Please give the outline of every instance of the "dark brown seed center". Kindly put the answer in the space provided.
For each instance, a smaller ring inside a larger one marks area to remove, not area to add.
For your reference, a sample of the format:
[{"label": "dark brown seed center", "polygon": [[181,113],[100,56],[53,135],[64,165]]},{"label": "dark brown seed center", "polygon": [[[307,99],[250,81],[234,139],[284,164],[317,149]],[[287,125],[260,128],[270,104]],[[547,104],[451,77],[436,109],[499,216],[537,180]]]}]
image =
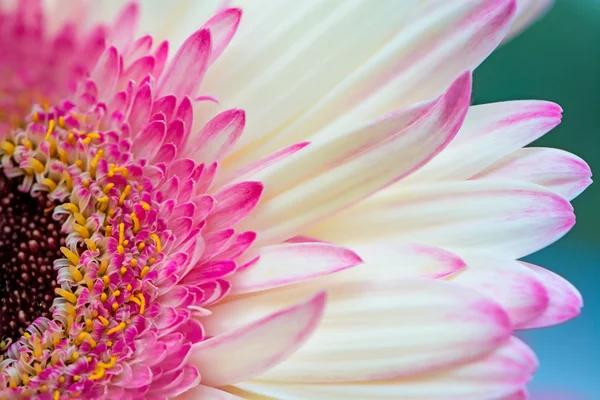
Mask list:
[{"label": "dark brown seed center", "polygon": [[65,237],[60,231],[60,222],[52,220],[52,211],[56,205],[44,195],[34,198],[29,194],[18,190],[19,179],[8,179],[0,168],[0,356],[5,350],[1,342],[8,343],[7,339],[14,341],[20,337],[31,323],[39,317],[50,317],[49,310],[55,296],[54,290],[57,285],[57,275],[53,267],[54,260],[62,257],[60,246],[64,245]]}]

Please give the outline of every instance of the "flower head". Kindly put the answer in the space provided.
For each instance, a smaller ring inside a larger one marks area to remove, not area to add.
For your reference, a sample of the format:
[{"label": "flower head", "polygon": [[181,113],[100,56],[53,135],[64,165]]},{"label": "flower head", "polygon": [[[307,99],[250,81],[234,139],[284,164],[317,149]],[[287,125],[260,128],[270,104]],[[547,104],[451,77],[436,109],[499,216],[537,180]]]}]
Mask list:
[{"label": "flower head", "polygon": [[[471,70],[507,35],[516,12],[524,15],[538,6],[506,0],[416,5],[398,14],[396,2],[300,3],[290,19],[270,19],[280,6],[264,9],[264,20],[253,19],[225,51],[240,25],[241,9],[220,6],[208,21],[186,38],[171,57],[167,40],[156,44],[153,36],[134,37],[141,7],[136,3],[127,4],[110,27],[65,19],[50,26],[41,2],[23,0],[2,11],[0,70],[7,79],[0,83],[0,195],[2,262],[0,266],[0,397],[13,398],[251,398],[308,398],[505,399],[526,397],[524,386],[537,366],[533,353],[512,335],[513,330],[553,325],[576,316],[582,303],[577,291],[559,277],[539,267],[515,261],[563,236],[575,222],[569,201],[591,183],[588,165],[575,156],[552,149],[519,149],[560,123],[561,109],[553,103],[529,101],[470,107]],[[298,40],[296,46],[285,46],[281,39]]]}]

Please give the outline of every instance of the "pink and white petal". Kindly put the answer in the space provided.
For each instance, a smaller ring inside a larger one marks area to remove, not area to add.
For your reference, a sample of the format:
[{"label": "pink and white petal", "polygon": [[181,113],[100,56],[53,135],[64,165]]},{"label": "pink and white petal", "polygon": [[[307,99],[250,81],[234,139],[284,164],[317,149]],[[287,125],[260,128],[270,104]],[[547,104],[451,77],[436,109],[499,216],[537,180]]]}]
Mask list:
[{"label": "pink and white petal", "polygon": [[478,290],[496,300],[509,314],[513,327],[517,327],[532,320],[545,312],[550,303],[549,294],[542,282],[536,274],[518,262],[488,255],[462,255],[468,266],[459,273],[448,277],[449,281]]},{"label": "pink and white petal", "polygon": [[[257,376],[286,359],[296,351],[309,338],[320,322],[325,307],[326,299],[326,292],[320,292],[292,306],[276,312],[237,329],[196,344],[193,348],[189,361],[198,368],[204,384],[215,387],[236,383]],[[216,359],[224,362],[215,363]]]},{"label": "pink and white petal", "polygon": [[[257,243],[266,244],[288,239],[300,233],[302,229],[349,206],[415,171],[430,160],[446,147],[460,127],[469,104],[471,83],[471,75],[467,72],[457,79],[444,95],[429,105],[420,105],[388,115],[357,130],[327,141],[319,147],[315,142],[303,152],[291,157],[276,169],[263,175],[260,180],[268,191],[264,200],[250,217],[243,222],[244,229],[260,232]],[[314,175],[309,179],[302,181],[311,171]],[[289,168],[295,165],[302,166],[298,168]]]},{"label": "pink and white petal", "polygon": [[240,22],[242,14],[242,10],[238,8],[228,8],[221,11],[209,20],[203,27],[210,29],[212,40],[212,47],[209,62],[211,64],[218,58],[234,36]]},{"label": "pink and white petal", "polygon": [[281,244],[262,247],[248,255],[248,259],[259,257],[258,261],[241,271],[236,272],[230,280],[233,288],[232,293],[237,294],[247,293],[265,290],[301,282],[341,271],[354,266],[362,262],[361,258],[351,250],[331,244],[321,243],[295,243],[293,244]]},{"label": "pink and white petal", "polygon": [[560,123],[562,109],[556,104],[543,101],[511,101],[481,105],[470,107],[463,125],[453,141],[442,153],[419,171],[403,180],[399,185],[419,184],[423,182],[446,180],[461,180],[470,178],[508,155],[542,136]]},{"label": "pink and white petal", "polygon": [[349,247],[363,259],[364,264],[336,276],[336,279],[346,279],[359,280],[369,276],[390,277],[420,277],[437,279],[452,275],[466,268],[465,262],[457,255],[444,249],[420,244],[389,242],[380,242],[354,245]]},{"label": "pink and white petal", "polygon": [[569,200],[574,199],[592,183],[591,177],[592,173],[590,168],[584,160],[572,154],[562,150],[549,148],[524,148],[518,150],[475,176],[471,179],[505,179],[531,182],[545,187]]},{"label": "pink and white petal", "polygon": [[212,315],[202,319],[208,335],[231,330],[263,315],[267,315],[282,304],[288,304],[303,298],[313,290],[326,289],[328,294],[328,306],[318,330],[298,351],[284,362],[263,373],[259,379],[300,382],[333,382],[382,380],[411,376],[418,373],[431,373],[449,366],[470,361],[489,353],[509,339],[512,332],[508,315],[496,302],[474,290],[440,280],[385,277],[369,277],[356,281],[338,281],[335,274],[311,282],[259,293],[250,296],[234,297],[226,303],[214,307]]},{"label": "pink and white petal", "polygon": [[148,124],[135,139],[131,149],[131,152],[138,158],[142,158],[150,160],[154,158],[159,149],[160,149],[166,135],[166,126],[164,122],[159,120],[155,120]]},{"label": "pink and white petal", "polygon": [[503,41],[507,41],[517,35],[541,17],[552,7],[554,0],[517,0],[517,10],[516,15],[509,32]]},{"label": "pink and white petal", "polygon": [[226,187],[222,189],[214,195],[215,205],[207,219],[207,226],[212,231],[226,228],[230,228],[247,216],[256,206],[261,196],[263,189],[263,185],[259,182],[241,182]]},{"label": "pink and white petal", "polygon": [[522,264],[533,271],[543,283],[549,294],[550,301],[548,306],[545,311],[534,319],[520,325],[518,329],[528,329],[541,328],[556,325],[567,321],[579,315],[583,306],[583,300],[581,295],[575,287],[565,279],[554,273],[541,267],[528,263],[522,262]]},{"label": "pink and white petal", "polygon": [[135,33],[140,17],[140,9],[139,4],[135,1],[131,1],[124,7],[123,7],[110,30],[111,34],[107,42],[114,46],[122,52],[133,42]]},{"label": "pink and white petal", "polygon": [[189,95],[195,95],[197,90],[208,67],[211,50],[211,35],[209,29],[201,29],[194,33],[185,41],[171,61],[166,71],[158,84],[157,97],[161,97],[165,95],[173,94],[179,98]]},{"label": "pink and white petal", "polygon": [[[400,13],[395,1],[380,1],[377,7],[372,7],[370,1],[355,2],[352,9],[343,2],[338,4],[337,9],[324,12],[309,11],[325,20],[333,12],[336,17],[334,24],[344,22],[348,31],[340,38],[327,38],[337,34],[336,29],[326,29],[318,35],[320,43],[305,47],[307,51],[297,51],[282,60],[275,60],[255,71],[238,58],[249,55],[237,46],[246,39],[240,30],[239,42],[234,41],[226,56],[236,57],[222,61],[227,64],[212,81],[211,92],[228,104],[238,104],[261,123],[250,121],[238,147],[249,146],[243,150],[246,157],[234,160],[238,167],[295,142],[305,140],[342,115],[344,119],[327,128],[329,133],[361,124],[368,120],[416,102],[436,97],[465,70],[474,69],[496,46],[507,31],[514,8],[514,0],[497,1],[421,2],[405,1]],[[234,92],[228,87],[230,78],[241,80],[235,87],[247,86],[245,90]],[[325,43],[336,42],[334,52],[329,45],[326,56],[319,55]],[[307,28],[309,32],[324,29],[322,21]],[[315,39],[311,34],[293,43],[301,43]],[[250,72],[256,77],[255,81],[242,81]],[[273,44],[281,46],[283,36],[273,39]],[[249,61],[258,66],[262,56]],[[229,69],[242,69],[243,64],[243,71],[229,74]],[[282,69],[288,62],[294,62],[294,67]],[[286,20],[290,30],[295,21]],[[277,88],[277,95],[272,94],[271,85]],[[275,36],[275,32],[264,32],[270,36]],[[277,57],[277,51],[267,54]],[[264,100],[255,104],[257,98]],[[275,138],[266,143],[264,139]],[[344,66],[338,63],[343,58]],[[303,84],[306,79],[311,85]]]},{"label": "pink and white petal", "polygon": [[229,152],[241,135],[245,124],[245,114],[243,110],[235,109],[231,109],[219,114],[206,124],[202,130],[188,144],[186,153],[195,160],[206,164],[221,161]]},{"label": "pink and white petal", "polygon": [[204,385],[200,384],[201,385],[196,386],[176,397],[172,400],[198,400],[202,399],[211,400],[243,400],[246,398],[237,396],[219,389]]},{"label": "pink and white petal", "polygon": [[413,242],[442,247],[460,253],[464,251],[477,251],[502,254],[507,258],[520,258],[547,246],[562,237],[575,223],[573,209],[568,201],[540,186],[522,182],[482,180],[456,182],[442,182],[416,186],[388,188],[357,205],[325,221],[304,233],[318,239],[348,245],[386,240]]},{"label": "pink and white petal", "polygon": [[330,400],[334,399],[361,400],[440,400],[506,400],[512,398],[506,396],[519,389],[530,380],[531,376],[537,367],[537,361],[532,351],[516,338],[512,338],[509,342],[488,356],[467,364],[452,367],[429,374],[411,376],[405,379],[398,379],[379,381],[325,384],[315,383],[281,383],[255,379],[234,385],[248,393],[286,400]]}]

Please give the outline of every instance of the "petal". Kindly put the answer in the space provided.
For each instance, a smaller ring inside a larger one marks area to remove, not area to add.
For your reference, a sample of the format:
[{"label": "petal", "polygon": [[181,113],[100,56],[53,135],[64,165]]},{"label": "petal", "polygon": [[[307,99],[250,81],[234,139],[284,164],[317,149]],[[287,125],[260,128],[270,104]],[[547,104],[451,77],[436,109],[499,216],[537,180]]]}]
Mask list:
[{"label": "petal", "polygon": [[325,243],[297,243],[293,244],[282,244],[263,247],[249,257],[259,256],[259,260],[251,266],[234,274],[230,281],[233,287],[233,293],[238,294],[264,290],[304,281],[343,270],[355,266],[363,261],[356,254],[348,249]]},{"label": "petal", "polygon": [[553,0],[517,0],[517,10],[516,15],[509,32],[504,40],[507,41],[525,29],[539,18],[550,9],[554,2]]},{"label": "petal", "polygon": [[198,385],[183,393],[175,398],[175,400],[197,400],[201,399],[214,400],[243,400],[244,398],[237,396],[215,388],[203,385]]},{"label": "petal", "polygon": [[158,85],[158,98],[166,95],[173,94],[179,98],[189,95],[194,95],[200,84],[208,66],[211,49],[211,35],[209,29],[201,29],[190,36],[179,49],[177,53],[172,60]]},{"label": "petal", "polygon": [[166,126],[163,121],[155,120],[148,124],[136,138],[130,151],[138,158],[152,159],[160,148],[164,140],[166,133]]},{"label": "petal", "polygon": [[571,205],[561,197],[535,185],[517,182],[492,181],[445,182],[404,188],[390,188],[331,218],[305,233],[319,239],[346,245],[392,239],[399,241],[415,242],[442,247],[455,251],[482,251],[501,254],[508,259],[519,258],[543,248],[562,237],[574,225],[575,219]]},{"label": "petal", "polygon": [[523,264],[534,272],[542,282],[548,292],[550,301],[548,306],[543,313],[532,320],[520,325],[518,328],[525,329],[541,328],[559,324],[569,320],[579,315],[583,304],[582,296],[574,286],[566,280],[558,275],[550,271],[535,265],[523,262]]},{"label": "petal", "polygon": [[338,280],[336,274],[311,282],[233,299],[212,309],[213,314],[202,321],[209,335],[233,329],[270,312],[280,306],[303,298],[314,290],[326,289],[328,293],[328,306],[320,327],[310,339],[290,358],[261,375],[260,379],[299,382],[326,382],[363,381],[399,378],[438,370],[448,366],[469,361],[485,355],[504,343],[511,334],[510,322],[506,313],[498,304],[474,290],[438,280],[385,277],[369,277],[356,281]]},{"label": "petal", "polygon": [[470,107],[463,125],[453,141],[440,155],[419,171],[400,183],[404,185],[443,180],[460,180],[467,179],[543,135],[560,123],[562,109],[557,104],[541,101],[513,101],[511,102],[495,103]]},{"label": "petal", "polygon": [[516,180],[534,183],[546,187],[570,201],[576,197],[592,183],[591,177],[592,175],[590,167],[580,158],[570,153],[558,149],[542,148],[524,148],[517,151],[473,177],[473,179],[493,179]]},{"label": "petal", "polygon": [[211,64],[216,60],[227,46],[235,34],[241,19],[242,14],[242,10],[238,8],[229,8],[220,12],[210,19],[203,27],[210,30],[212,41],[212,47],[209,62]]},{"label": "petal", "polygon": [[361,279],[366,276],[395,277],[408,277],[441,278],[455,273],[464,269],[467,265],[460,257],[449,251],[439,248],[420,244],[387,242],[372,243],[355,245],[350,247],[363,259],[364,264],[342,274],[337,278],[344,279]]},{"label": "petal", "polygon": [[508,313],[514,326],[518,326],[531,320],[545,312],[550,302],[547,290],[536,274],[518,262],[487,255],[472,255],[462,255],[467,264],[467,268],[447,279],[450,281],[476,289],[496,300]]},{"label": "petal", "polygon": [[[221,386],[238,382],[257,376],[285,359],[295,352],[312,333],[320,321],[325,305],[326,296],[323,291],[306,300],[225,334],[217,336],[197,344],[193,348],[190,362],[199,369],[204,384],[212,386]],[[215,363],[216,359],[224,362]]]},{"label": "petal", "polygon": [[207,163],[218,162],[225,157],[241,135],[245,124],[245,114],[243,110],[235,109],[231,109],[219,114],[206,124],[202,130],[193,138],[189,144],[189,149],[186,153],[199,162]]},{"label": "petal", "polygon": [[505,396],[521,387],[528,382],[537,365],[537,360],[530,349],[515,337],[510,342],[497,350],[489,356],[468,364],[451,368],[434,373],[393,380],[358,383],[321,384],[317,383],[300,384],[267,382],[256,380],[240,383],[235,386],[252,393],[290,400],[329,400],[333,399],[362,400],[440,400],[506,400]]},{"label": "petal", "polygon": [[[319,146],[314,143],[306,149],[313,152],[302,152],[290,158],[288,163],[266,174],[261,179],[268,191],[265,195],[266,199],[243,224],[244,229],[260,232],[257,243],[264,244],[287,239],[299,233],[301,229],[358,201],[416,170],[440,152],[451,140],[462,122],[469,102],[471,78],[469,73],[464,73],[440,98],[429,105],[421,105],[386,116],[356,131],[331,139]],[[301,180],[311,173],[313,177],[307,180]]]},{"label": "petal", "polygon": [[226,228],[230,228],[251,212],[257,204],[263,191],[263,185],[259,182],[241,182],[224,188],[214,195],[216,204],[207,219],[207,224],[211,231]]}]

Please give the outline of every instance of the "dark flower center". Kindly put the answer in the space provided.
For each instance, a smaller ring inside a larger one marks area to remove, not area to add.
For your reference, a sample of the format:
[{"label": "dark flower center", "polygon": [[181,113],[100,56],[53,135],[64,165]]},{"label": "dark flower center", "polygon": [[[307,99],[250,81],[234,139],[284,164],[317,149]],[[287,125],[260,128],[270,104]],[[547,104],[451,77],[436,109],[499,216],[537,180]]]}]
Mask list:
[{"label": "dark flower center", "polygon": [[53,220],[52,213],[56,204],[48,199],[42,191],[36,198],[18,189],[20,179],[8,179],[0,169],[0,356],[4,353],[8,344],[18,339],[32,322],[41,317],[49,317],[52,303],[55,296],[54,290],[57,285],[57,274],[53,267],[54,260],[62,257],[59,247],[65,244],[65,236],[60,232],[61,222]]}]

